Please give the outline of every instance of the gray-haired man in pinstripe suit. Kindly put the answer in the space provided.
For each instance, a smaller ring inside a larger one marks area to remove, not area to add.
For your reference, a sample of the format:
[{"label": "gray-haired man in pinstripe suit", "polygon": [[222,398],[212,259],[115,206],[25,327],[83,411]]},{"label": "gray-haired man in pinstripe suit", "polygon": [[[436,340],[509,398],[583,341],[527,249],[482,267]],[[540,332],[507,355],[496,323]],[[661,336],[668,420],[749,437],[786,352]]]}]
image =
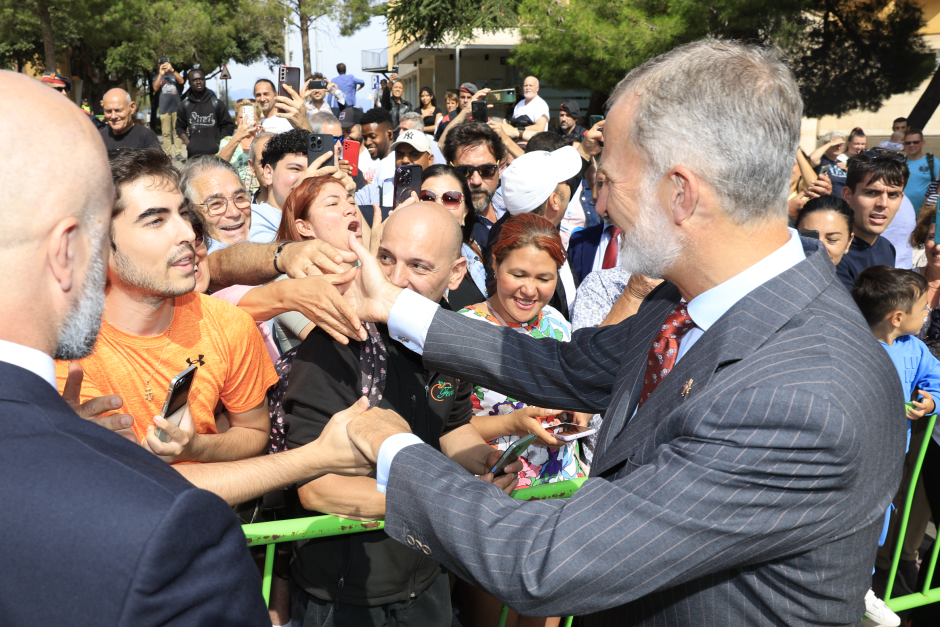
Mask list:
[{"label": "gray-haired man in pinstripe suit", "polygon": [[525,615],[587,615],[587,625],[853,625],[861,619],[883,515],[899,483],[905,442],[901,387],[897,374],[838,279],[823,247],[786,228],[786,199],[803,106],[793,76],[774,51],[710,39],[681,47],[637,67],[616,88],[606,126],[605,186],[599,199],[626,236],[620,257],[631,271],[668,279],[644,301],[638,313],[617,326],[579,330],[569,343],[539,340],[444,311],[413,293],[394,288],[360,246],[360,317],[388,322],[391,334],[423,355],[426,364],[540,406],[606,413],[590,481],[566,501],[521,502],[476,479],[411,435],[384,427],[382,412],[371,412],[350,422],[349,437],[377,466],[379,487],[387,491],[386,533],[436,559]]}]

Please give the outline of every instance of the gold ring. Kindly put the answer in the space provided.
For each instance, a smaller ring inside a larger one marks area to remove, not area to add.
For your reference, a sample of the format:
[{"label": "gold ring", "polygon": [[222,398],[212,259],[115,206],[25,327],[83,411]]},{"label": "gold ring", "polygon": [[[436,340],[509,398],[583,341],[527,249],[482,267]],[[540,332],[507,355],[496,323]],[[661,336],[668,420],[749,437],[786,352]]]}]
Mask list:
[{"label": "gold ring", "polygon": [[307,274],[307,270],[311,267],[315,266],[315,264],[313,263],[309,263],[304,269],[304,273]]}]

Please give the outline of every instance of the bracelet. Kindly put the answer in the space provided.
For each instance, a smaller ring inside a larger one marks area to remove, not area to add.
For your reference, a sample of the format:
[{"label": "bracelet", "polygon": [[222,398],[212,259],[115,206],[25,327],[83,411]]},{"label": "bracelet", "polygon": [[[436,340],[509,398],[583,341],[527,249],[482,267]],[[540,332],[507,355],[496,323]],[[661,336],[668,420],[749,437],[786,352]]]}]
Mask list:
[{"label": "bracelet", "polygon": [[277,249],[274,256],[274,261],[273,259],[275,271],[279,274],[284,274],[284,272],[279,269],[277,261],[284,247],[291,242],[282,242]]}]

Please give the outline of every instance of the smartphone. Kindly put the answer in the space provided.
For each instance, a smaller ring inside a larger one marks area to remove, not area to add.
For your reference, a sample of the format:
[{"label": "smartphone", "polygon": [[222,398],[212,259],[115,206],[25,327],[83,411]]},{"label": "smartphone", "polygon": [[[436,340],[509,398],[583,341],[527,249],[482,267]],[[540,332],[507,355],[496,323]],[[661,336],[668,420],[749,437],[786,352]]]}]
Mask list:
[{"label": "smartphone", "polygon": [[813,239],[819,239],[819,234],[818,230],[803,230],[799,231],[799,236]]},{"label": "smartphone", "polygon": [[343,159],[347,161],[352,168],[351,175],[355,177],[358,173],[358,163],[360,152],[360,142],[348,139],[343,140]]},{"label": "smartphone", "polygon": [[[183,411],[188,401],[189,394],[197,368],[197,366],[193,365],[184,370],[174,377],[170,382],[167,395],[161,414],[163,418],[177,426],[179,425],[183,415]],[[161,442],[169,442],[172,437],[160,428],[155,428],[155,434]]]},{"label": "smartphone", "polygon": [[491,104],[504,103],[514,103],[516,99],[515,91],[514,87],[509,89],[495,90],[489,92],[486,97],[486,102]]},{"label": "smartphone", "polygon": [[471,102],[471,117],[473,120],[486,123],[488,121],[487,104],[483,101],[477,100]]},{"label": "smartphone", "polygon": [[391,73],[398,74],[399,68],[399,66],[398,65],[394,65],[391,70]]},{"label": "smartphone", "polygon": [[519,457],[536,439],[535,434],[529,434],[513,443],[504,453],[491,470],[494,475],[498,475],[503,474],[503,469],[510,463]]},{"label": "smartphone", "polygon": [[255,120],[254,109],[252,106],[244,105],[242,108],[242,117],[245,122],[247,126],[255,126]]},{"label": "smartphone", "polygon": [[600,115],[591,115],[589,118],[589,125],[593,128],[597,123],[602,121],[605,119],[604,116]]},{"label": "smartphone", "polygon": [[[333,154],[334,148],[333,135],[327,134],[310,134],[308,138],[308,166],[318,158],[327,153]],[[330,157],[321,167],[326,167],[335,165],[334,158]]]},{"label": "smartphone", "polygon": [[550,426],[548,429],[556,439],[566,442],[568,442],[597,433],[596,429],[571,423],[563,423]]},{"label": "smartphone", "polygon": [[278,95],[291,98],[290,94],[284,89],[283,84],[289,85],[295,92],[299,94],[300,88],[301,72],[299,68],[293,67],[282,66],[279,68],[278,87]]},{"label": "smartphone", "polygon": [[406,165],[404,166],[397,166],[395,170],[394,189],[394,200],[393,207],[396,207],[411,197],[411,192],[420,195],[422,179],[422,169],[420,165]]}]

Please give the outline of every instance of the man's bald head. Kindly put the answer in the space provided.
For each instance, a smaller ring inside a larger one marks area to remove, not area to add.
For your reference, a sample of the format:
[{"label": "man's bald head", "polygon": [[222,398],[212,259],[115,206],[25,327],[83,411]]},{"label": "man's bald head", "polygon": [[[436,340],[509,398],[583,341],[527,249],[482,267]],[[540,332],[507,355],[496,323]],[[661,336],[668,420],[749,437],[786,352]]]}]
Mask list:
[{"label": "man's bald head", "polygon": [[88,354],[94,345],[104,302],[104,285],[108,254],[107,235],[114,195],[105,148],[99,133],[83,110],[35,80],[18,73],[0,71],[0,115],[11,116],[28,109],[43,125],[7,125],[2,133],[6,145],[17,147],[0,155],[0,168],[6,181],[6,200],[0,207],[0,217],[5,227],[0,234],[0,260],[5,268],[0,279],[0,337],[62,358],[76,359]]},{"label": "man's bald head", "polygon": [[390,229],[407,229],[410,233],[421,236],[421,242],[416,242],[416,246],[422,247],[433,242],[438,245],[448,261],[453,261],[460,257],[462,238],[462,232],[459,224],[453,214],[438,203],[432,202],[420,202],[399,209],[391,214],[384,229],[385,234]]},{"label": "man's bald head", "polygon": [[390,216],[384,228],[377,256],[393,284],[410,289],[434,301],[440,300],[448,289],[457,289],[466,272],[466,261],[460,254],[462,239],[460,226],[452,213],[437,203],[422,202],[397,209]]},{"label": "man's bald head", "polygon": [[121,135],[129,131],[133,126],[133,116],[136,110],[136,104],[131,98],[128,92],[119,88],[115,88],[108,91],[103,98],[102,103],[106,123],[110,126],[114,135]]}]

